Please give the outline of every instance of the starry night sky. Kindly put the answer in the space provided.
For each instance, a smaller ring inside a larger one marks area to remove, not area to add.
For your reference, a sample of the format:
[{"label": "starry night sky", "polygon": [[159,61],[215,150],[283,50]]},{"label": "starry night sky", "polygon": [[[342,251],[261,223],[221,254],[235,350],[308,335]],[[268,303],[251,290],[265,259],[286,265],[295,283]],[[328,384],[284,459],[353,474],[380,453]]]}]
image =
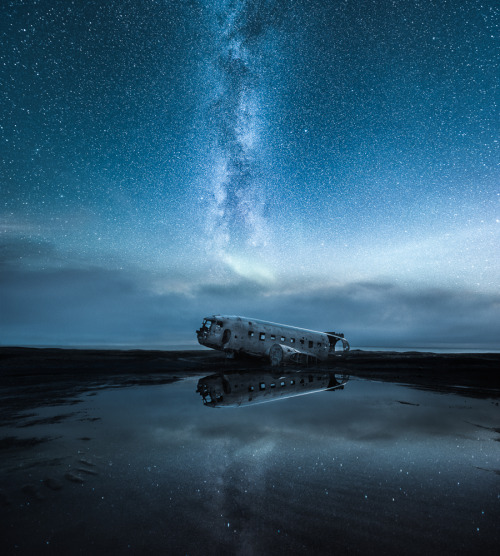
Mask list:
[{"label": "starry night sky", "polygon": [[500,348],[500,196],[498,94],[498,36],[500,12],[496,1],[317,0],[27,1],[3,1],[0,16],[0,126],[2,154],[0,172],[0,345],[143,346],[169,347],[196,342],[194,332],[205,315],[215,313],[241,314],[314,329],[343,331],[353,346],[464,346]]}]

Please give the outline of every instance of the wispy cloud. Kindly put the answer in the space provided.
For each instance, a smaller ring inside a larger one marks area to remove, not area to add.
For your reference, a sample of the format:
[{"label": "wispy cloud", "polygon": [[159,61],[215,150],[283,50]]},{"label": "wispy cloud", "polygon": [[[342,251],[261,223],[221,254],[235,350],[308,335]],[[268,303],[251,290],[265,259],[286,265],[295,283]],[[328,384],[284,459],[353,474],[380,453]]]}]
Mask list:
[{"label": "wispy cloud", "polygon": [[0,331],[3,344],[82,344],[169,345],[194,341],[194,332],[203,317],[214,313],[239,314],[313,329],[343,331],[353,346],[436,346],[440,344],[497,346],[500,335],[500,296],[461,291],[457,292],[436,289],[406,290],[396,285],[366,282],[297,291],[293,287],[283,294],[278,284],[269,285],[248,279],[235,280],[231,285],[212,283],[184,285],[183,289],[174,286],[179,282],[165,274],[163,288],[158,288],[160,277],[141,272],[111,270],[97,267],[46,269],[31,269],[6,267],[0,276]]}]

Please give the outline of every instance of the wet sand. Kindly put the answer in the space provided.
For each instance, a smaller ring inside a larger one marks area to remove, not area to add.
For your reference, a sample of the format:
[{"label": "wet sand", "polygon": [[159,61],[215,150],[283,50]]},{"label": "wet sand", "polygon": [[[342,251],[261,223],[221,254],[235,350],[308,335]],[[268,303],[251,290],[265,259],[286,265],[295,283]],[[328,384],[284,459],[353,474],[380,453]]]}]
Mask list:
[{"label": "wet sand", "polygon": [[0,353],[0,534],[4,554],[126,553],[214,554],[347,553],[495,553],[499,543],[500,489],[500,354],[441,355],[413,353],[354,352],[317,367],[293,368],[289,374],[307,377],[326,372],[351,375],[343,390],[328,391],[239,408],[207,408],[196,390],[199,379],[215,373],[254,375],[257,384],[265,372],[283,376],[287,374],[252,360],[227,360],[218,352],[111,351],[1,348]]},{"label": "wet sand", "polygon": [[[81,377],[105,374],[148,374],[161,372],[188,373],[207,369],[218,368],[222,365],[226,368],[260,368],[264,362],[254,358],[228,359],[220,352],[211,350],[171,351],[147,350],[113,350],[0,347],[0,380],[7,381],[10,376],[15,380],[37,375],[77,374]],[[430,378],[441,376],[445,382],[450,377],[458,377],[478,383],[483,380],[489,381],[496,386],[500,385],[500,353],[471,353],[463,354],[420,352],[413,351],[403,352],[352,350],[348,353],[331,358],[326,362],[319,364],[323,368],[342,367],[381,376],[398,372],[409,377],[416,374]]]},{"label": "wet sand", "polygon": [[[211,350],[171,351],[143,350],[89,350],[42,348],[16,348],[0,347],[0,385],[28,388],[30,384],[37,384],[36,389],[31,394],[39,392],[41,400],[46,396],[53,398],[63,394],[59,389],[65,389],[66,379],[71,389],[85,388],[94,383],[147,384],[221,370],[249,370],[270,368],[265,361],[248,357],[227,360],[223,353]],[[405,383],[433,390],[446,391],[464,387],[468,388],[469,394],[480,396],[485,388],[488,394],[500,388],[500,353],[442,354],[419,352],[391,352],[352,350],[346,354],[332,358],[325,362],[307,367],[313,369],[344,370],[351,374],[368,379]]]}]

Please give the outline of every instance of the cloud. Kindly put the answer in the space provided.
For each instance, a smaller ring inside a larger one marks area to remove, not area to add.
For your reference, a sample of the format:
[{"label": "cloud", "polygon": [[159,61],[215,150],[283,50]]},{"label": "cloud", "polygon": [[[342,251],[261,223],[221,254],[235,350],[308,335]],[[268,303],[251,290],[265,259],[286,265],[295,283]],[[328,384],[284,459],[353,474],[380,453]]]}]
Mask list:
[{"label": "cloud", "polygon": [[313,329],[344,332],[353,346],[425,346],[443,344],[497,344],[500,336],[500,296],[442,289],[409,290],[390,283],[363,282],[312,290],[293,291],[286,294],[280,294],[278,289],[268,290],[264,287],[258,288],[253,282],[243,282],[230,288],[208,286],[199,290],[197,297],[201,299],[213,298],[215,305],[223,307],[222,312],[229,308],[231,314],[238,313]]},{"label": "cloud", "polygon": [[0,281],[2,313],[0,319],[0,329],[3,344],[27,344],[74,345],[97,344],[101,345],[118,344],[143,344],[166,343],[171,333],[173,340],[181,339],[182,335],[177,332],[178,323],[183,330],[190,329],[183,321],[182,311],[188,301],[184,296],[176,294],[156,295],[140,274],[96,268],[81,269],[25,270],[9,270],[1,274]]},{"label": "cloud", "polygon": [[[413,291],[388,283],[356,283],[312,289],[295,289],[283,284],[263,285],[250,280],[235,280],[228,285],[209,283],[200,286],[187,281],[184,290],[157,287],[158,277],[142,271],[104,269],[99,267],[36,269],[16,268],[12,265],[3,269],[0,278],[0,331],[2,345],[101,345],[160,346],[171,347],[175,344],[195,343],[195,331],[204,316],[216,313],[237,314],[314,329],[344,332],[352,347],[373,346],[436,346],[440,344],[497,346],[500,335],[500,296],[470,292],[432,289]],[[165,274],[165,285],[170,277]]]},{"label": "cloud", "polygon": [[[42,263],[44,261],[57,258],[56,254],[56,250],[52,244],[44,241],[20,237],[12,233],[5,234],[0,243],[0,268],[4,268],[13,266],[15,267],[24,261],[28,261],[32,264]],[[9,230],[12,232],[18,230]]]}]

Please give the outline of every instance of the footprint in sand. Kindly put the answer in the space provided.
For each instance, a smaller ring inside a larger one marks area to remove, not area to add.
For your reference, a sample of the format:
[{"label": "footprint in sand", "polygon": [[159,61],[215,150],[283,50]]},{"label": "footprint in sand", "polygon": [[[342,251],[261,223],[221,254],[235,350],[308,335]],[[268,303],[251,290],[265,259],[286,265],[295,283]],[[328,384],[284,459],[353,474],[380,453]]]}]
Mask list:
[{"label": "footprint in sand", "polygon": [[98,474],[98,472],[94,470],[93,469],[80,467],[75,470],[80,473],[84,473],[84,474],[97,476]]},{"label": "footprint in sand", "polygon": [[30,484],[25,484],[21,489],[23,493],[32,499],[39,500],[44,500],[44,497],[35,486]]},{"label": "footprint in sand", "polygon": [[95,469],[97,465],[90,460],[86,458],[81,458],[77,461],[80,465],[73,470],[69,471],[65,474],[65,478],[70,481],[81,484],[85,482],[84,475],[91,475],[96,476],[100,473]]},{"label": "footprint in sand", "polygon": [[63,485],[58,481],[49,477],[45,478],[44,478],[42,482],[45,486],[51,490],[57,491],[62,489]]},{"label": "footprint in sand", "polygon": [[84,483],[84,478],[74,472],[67,472],[64,476],[66,479],[72,482],[82,484]]},{"label": "footprint in sand", "polygon": [[91,467],[95,467],[95,464],[91,461],[85,458],[80,458],[79,462],[85,465],[86,466]]}]

